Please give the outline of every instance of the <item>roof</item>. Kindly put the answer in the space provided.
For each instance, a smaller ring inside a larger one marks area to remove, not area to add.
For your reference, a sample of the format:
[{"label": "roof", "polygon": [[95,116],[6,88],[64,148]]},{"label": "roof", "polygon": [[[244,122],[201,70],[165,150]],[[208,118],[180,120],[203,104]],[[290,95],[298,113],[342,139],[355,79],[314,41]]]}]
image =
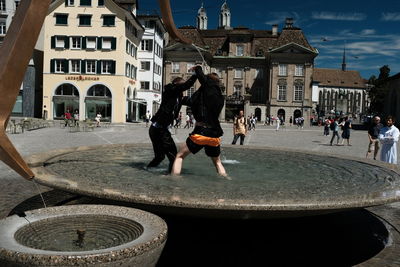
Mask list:
[{"label": "roof", "polygon": [[[185,26],[178,29],[178,30],[183,36],[192,40],[195,45],[209,50],[212,55],[214,55],[218,49],[224,50],[224,46],[231,37],[240,35],[247,36],[246,38],[250,38],[252,43],[251,56],[257,56],[257,52],[261,50],[264,54],[271,50],[291,43],[295,43],[312,51],[316,52],[317,50],[310,45],[303,33],[300,29],[296,28],[283,29],[283,31],[274,37],[271,30],[255,30],[244,27],[238,27],[231,29],[220,29],[200,30],[192,26]],[[177,42],[172,39],[169,43],[170,46],[175,44]]]},{"label": "roof", "polygon": [[362,78],[359,72],[354,70],[348,70],[344,71],[340,69],[330,69],[314,68],[313,75],[313,82],[319,82],[319,86],[341,87],[356,88],[366,88],[366,80]]}]

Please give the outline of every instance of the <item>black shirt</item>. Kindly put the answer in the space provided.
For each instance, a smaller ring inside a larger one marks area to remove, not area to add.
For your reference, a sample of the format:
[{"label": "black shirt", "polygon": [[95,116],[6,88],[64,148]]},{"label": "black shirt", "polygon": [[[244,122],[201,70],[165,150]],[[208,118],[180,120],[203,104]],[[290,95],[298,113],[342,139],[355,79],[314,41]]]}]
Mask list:
[{"label": "black shirt", "polygon": [[150,121],[159,123],[162,127],[168,127],[172,123],[175,118],[177,118],[182,104],[181,105],[182,97],[182,93],[192,87],[197,79],[196,75],[192,75],[185,83],[179,84],[171,84],[173,83],[168,84],[164,87],[164,91],[162,95],[162,101],[158,111],[156,113]]},{"label": "black shirt", "polygon": [[368,132],[372,139],[377,139],[379,135],[380,131],[383,126],[381,123],[375,124],[374,122],[369,128]]}]

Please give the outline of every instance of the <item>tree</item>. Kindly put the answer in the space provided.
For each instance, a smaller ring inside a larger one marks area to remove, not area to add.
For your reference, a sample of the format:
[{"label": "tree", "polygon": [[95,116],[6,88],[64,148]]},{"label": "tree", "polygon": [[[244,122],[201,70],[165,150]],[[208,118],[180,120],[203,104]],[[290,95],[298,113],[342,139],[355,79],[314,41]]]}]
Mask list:
[{"label": "tree", "polygon": [[389,78],[390,70],[389,66],[388,65],[384,65],[384,66],[380,68],[380,73],[377,79],[375,75],[373,75],[369,78],[368,83],[372,86],[368,93],[369,93],[369,97],[371,101],[370,106],[370,112],[376,114],[382,114],[384,109],[384,104],[385,98],[389,90],[388,89],[386,79]]}]

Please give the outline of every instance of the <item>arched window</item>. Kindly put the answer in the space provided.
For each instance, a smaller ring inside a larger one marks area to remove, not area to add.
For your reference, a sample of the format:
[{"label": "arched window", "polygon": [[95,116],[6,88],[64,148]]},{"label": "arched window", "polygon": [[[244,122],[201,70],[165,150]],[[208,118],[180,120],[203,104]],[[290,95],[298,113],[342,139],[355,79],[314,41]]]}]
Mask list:
[{"label": "arched window", "polygon": [[100,113],[105,121],[111,121],[112,115],[112,96],[111,92],[107,86],[99,84],[96,84],[89,88],[87,95],[85,99],[86,109],[86,114],[87,118],[92,119],[96,117],[97,113]]},{"label": "arched window", "polygon": [[79,91],[74,85],[66,83],[62,84],[56,88],[53,99],[53,115],[54,119],[63,119],[65,114],[67,110],[68,111],[72,114],[75,110],[79,110]]}]

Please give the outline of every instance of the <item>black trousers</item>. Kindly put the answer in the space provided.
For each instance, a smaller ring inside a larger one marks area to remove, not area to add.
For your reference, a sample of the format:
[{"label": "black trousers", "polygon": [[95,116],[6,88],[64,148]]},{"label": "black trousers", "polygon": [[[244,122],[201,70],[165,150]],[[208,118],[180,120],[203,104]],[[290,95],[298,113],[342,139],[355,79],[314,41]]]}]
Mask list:
[{"label": "black trousers", "polygon": [[245,135],[243,134],[235,134],[234,136],[234,140],[233,138],[232,144],[235,145],[239,137],[240,137],[240,145],[243,145],[245,137]]},{"label": "black trousers", "polygon": [[177,149],[175,144],[168,129],[162,128],[158,128],[151,126],[149,130],[149,135],[152,142],[154,153],[154,159],[149,163],[147,167],[155,167],[159,165],[165,158],[166,155],[170,161],[169,166],[169,173],[171,170],[177,153]]}]

